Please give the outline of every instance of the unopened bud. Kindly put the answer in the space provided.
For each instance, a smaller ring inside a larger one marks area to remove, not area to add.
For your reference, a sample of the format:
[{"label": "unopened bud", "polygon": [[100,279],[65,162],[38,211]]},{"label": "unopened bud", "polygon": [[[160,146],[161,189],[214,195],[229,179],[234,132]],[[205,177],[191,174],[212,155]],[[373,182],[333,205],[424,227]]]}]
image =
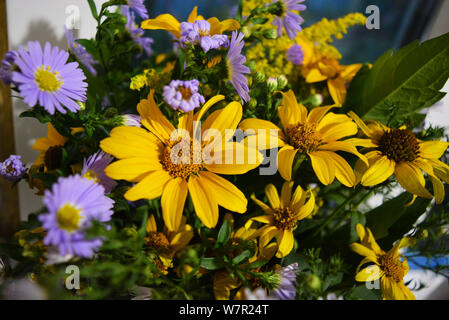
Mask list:
[{"label": "unopened bud", "polygon": [[287,86],[288,82],[287,77],[286,79],[285,75],[280,75],[282,76],[278,77],[278,89],[281,90],[285,88]]},{"label": "unopened bud", "polygon": [[276,39],[278,36],[277,31],[274,29],[267,29],[263,32],[263,36],[267,39]]},{"label": "unopened bud", "polygon": [[311,275],[307,276],[306,281],[307,285],[311,288],[315,290],[320,289],[321,287],[321,281],[319,277],[313,274],[309,274]]},{"label": "unopened bud", "polygon": [[273,92],[277,90],[278,86],[278,79],[270,76],[267,81],[267,86],[270,92]]},{"label": "unopened bud", "polygon": [[255,73],[254,78],[255,81],[261,83],[265,81],[266,77],[264,74],[258,71],[258,72]]}]

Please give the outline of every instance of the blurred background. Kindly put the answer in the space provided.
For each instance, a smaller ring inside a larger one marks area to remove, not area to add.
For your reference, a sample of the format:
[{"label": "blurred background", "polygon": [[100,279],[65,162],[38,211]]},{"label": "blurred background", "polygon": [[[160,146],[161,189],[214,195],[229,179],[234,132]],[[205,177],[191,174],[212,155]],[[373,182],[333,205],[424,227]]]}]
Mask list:
[{"label": "blurred background", "polygon": [[[380,29],[369,30],[363,27],[353,27],[344,38],[334,43],[343,55],[342,64],[348,64],[360,62],[373,62],[383,53],[389,49],[397,49],[416,39],[423,41],[440,35],[449,31],[449,0],[305,0],[308,10],[302,13],[305,22],[302,26],[306,27],[324,18],[333,19],[341,17],[348,13],[357,12],[364,13],[369,5],[376,5],[380,10]],[[90,38],[95,34],[96,24],[90,13],[86,0],[6,0],[6,7],[9,49],[15,49],[31,40],[37,40],[43,43],[47,41],[62,48],[67,48],[63,26],[75,18],[79,38]],[[206,17],[216,16],[221,19],[230,17],[237,7],[238,0],[147,0],[146,4],[151,18],[168,11],[181,21],[186,20],[193,7],[198,5],[200,14]],[[18,118],[19,114],[28,108],[21,100],[13,99],[13,106],[15,153],[21,155],[24,162],[31,165],[39,153],[31,149],[36,138],[47,136],[46,127],[34,119]],[[449,288],[447,278],[426,272],[413,265],[408,277],[420,279],[429,286],[415,293],[418,299],[449,299]],[[21,219],[25,219],[29,213],[38,210],[41,206],[41,199],[30,190],[26,184],[22,183],[19,186],[20,211]],[[426,125],[430,123],[449,129],[449,96],[428,110]],[[172,47],[166,32],[158,31],[147,31],[155,40],[154,49],[161,51],[171,50]],[[0,143],[11,138],[4,136],[0,136]],[[449,81],[442,91],[449,92]],[[96,0],[97,6],[101,6],[104,0]]]}]

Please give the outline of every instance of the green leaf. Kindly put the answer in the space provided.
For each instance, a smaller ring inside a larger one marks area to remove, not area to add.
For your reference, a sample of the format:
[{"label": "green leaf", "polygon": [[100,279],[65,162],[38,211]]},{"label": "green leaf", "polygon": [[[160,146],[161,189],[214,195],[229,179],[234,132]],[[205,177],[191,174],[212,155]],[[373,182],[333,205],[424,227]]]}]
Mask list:
[{"label": "green leaf", "polygon": [[237,265],[249,259],[253,254],[251,250],[245,250],[239,255],[234,258],[233,257],[232,263],[236,265]]},{"label": "green leaf", "polygon": [[229,219],[225,219],[219,231],[217,238],[217,245],[225,244],[229,241],[231,232],[231,225]]},{"label": "green leaf", "polygon": [[385,244],[390,244],[401,237],[413,227],[413,225],[420,215],[422,215],[431,201],[427,199],[418,198],[412,206],[405,207],[411,196],[407,191],[395,198],[387,201],[380,206],[372,210],[366,214],[367,225],[371,230],[375,238],[378,239],[387,238],[382,242]]},{"label": "green leaf", "polygon": [[95,2],[94,0],[88,0],[88,2],[92,15],[96,21],[97,19],[98,21],[98,14]]},{"label": "green leaf", "polygon": [[259,260],[254,262],[250,264],[249,264],[247,268],[250,269],[254,269],[264,266],[267,262],[268,264],[268,260]]},{"label": "green leaf", "polygon": [[209,270],[218,270],[223,268],[224,266],[222,260],[217,258],[218,257],[211,257],[207,258],[202,258],[200,264],[201,267],[206,269]]},{"label": "green leaf", "polygon": [[371,69],[367,67],[362,68],[353,80],[349,89],[343,111],[352,110],[361,117],[380,121],[386,124],[395,121],[399,124],[406,119],[421,109],[431,106],[444,97],[445,93],[439,91],[444,85],[449,77],[449,33],[420,44],[417,40],[395,52],[389,50],[376,61]]}]

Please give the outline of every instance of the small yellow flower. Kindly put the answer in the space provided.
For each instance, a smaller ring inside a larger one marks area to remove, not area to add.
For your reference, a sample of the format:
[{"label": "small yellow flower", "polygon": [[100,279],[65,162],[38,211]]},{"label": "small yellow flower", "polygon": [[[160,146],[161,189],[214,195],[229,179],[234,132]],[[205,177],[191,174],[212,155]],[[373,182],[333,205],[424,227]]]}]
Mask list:
[{"label": "small yellow flower", "polygon": [[305,37],[300,35],[296,39],[296,43],[300,45],[304,52],[304,60],[300,70],[307,83],[313,83],[327,81],[328,90],[334,102],[339,105],[343,105],[345,101],[347,92],[346,85],[350,83],[362,66],[362,64],[355,64],[344,66],[340,65],[337,59],[329,56],[323,55],[313,43]]},{"label": "small yellow flower", "polygon": [[[354,169],[358,180],[364,186],[373,186],[382,183],[394,174],[397,180],[402,187],[414,195],[414,200],[417,196],[430,199],[435,197],[437,203],[441,203],[444,198],[444,186],[440,179],[449,184],[449,166],[439,160],[447,149],[449,145],[449,142],[439,141],[422,141],[416,138],[415,134],[404,127],[397,129],[387,127],[377,121],[368,125],[355,114],[352,112],[348,113],[360,127],[364,134],[370,139],[351,139],[355,144],[367,148],[366,158],[369,160],[369,166],[365,163],[357,162]],[[432,181],[434,196],[426,189],[424,176],[422,172],[426,173]]]},{"label": "small yellow flower", "polygon": [[[265,130],[266,136],[265,149],[281,146],[278,155],[278,169],[282,177],[287,181],[291,180],[293,163],[296,155],[305,155],[310,158],[313,169],[321,183],[328,186],[337,178],[344,186],[353,187],[356,181],[355,174],[345,159],[338,155],[335,151],[344,151],[354,154],[367,163],[366,158],[357,151],[355,145],[348,141],[338,141],[342,138],[354,135],[358,132],[357,125],[347,116],[343,114],[337,114],[327,111],[336,106],[325,106],[315,108],[309,112],[303,104],[298,104],[294,92],[291,90],[283,94],[283,100],[278,110],[279,117],[283,128],[282,130],[274,124],[268,121],[259,119],[247,119],[241,122],[239,127],[243,130]],[[258,132],[259,139],[264,135]]]},{"label": "small yellow flower", "polygon": [[[176,18],[169,14],[161,14],[155,18],[146,20],[142,22],[141,27],[142,29],[155,30],[165,30],[173,34],[178,40],[181,36],[181,24]],[[236,30],[240,28],[240,24],[236,20],[232,19],[227,19],[220,22],[215,16],[207,20],[210,24],[210,35],[221,34],[226,31],[232,31]],[[197,20],[204,20],[204,17],[197,14],[197,8],[196,5],[188,17],[187,22],[192,23]]]},{"label": "small yellow flower", "polygon": [[172,267],[172,260],[175,254],[187,245],[193,237],[193,229],[190,225],[186,224],[186,219],[184,216],[178,231],[174,232],[170,231],[165,227],[163,231],[159,233],[154,216],[152,214],[148,219],[146,228],[147,234],[145,238],[145,244],[156,251],[160,260],[165,267]]},{"label": "small yellow flower", "polygon": [[[257,221],[267,225],[259,229],[257,234],[260,235],[259,247],[264,248],[276,235],[278,249],[275,257],[281,258],[287,256],[293,248],[294,244],[294,238],[293,231],[296,227],[298,222],[306,218],[312,213],[315,206],[315,198],[312,191],[305,192],[299,185],[292,196],[293,181],[283,183],[280,199],[277,189],[271,184],[267,185],[265,189],[265,193],[271,206],[269,206],[252,196],[252,200],[265,212],[265,215],[252,218],[247,222],[250,223]],[[306,203],[307,195],[310,196]]]},{"label": "small yellow flower", "polygon": [[[247,200],[244,194],[229,181],[217,174],[243,174],[259,166],[264,157],[256,150],[249,148],[240,143],[229,141],[228,132],[235,132],[242,115],[242,105],[237,102],[231,102],[226,107],[211,114],[200,127],[201,118],[214,104],[224,99],[221,95],[210,98],[194,116],[193,111],[183,114],[179,119],[177,131],[162,113],[153,98],[154,90],[152,90],[147,99],[142,100],[137,107],[142,119],[142,124],[145,128],[124,126],[113,128],[109,137],[100,142],[100,148],[119,159],[104,170],[108,176],[116,180],[123,179],[137,184],[127,191],[124,196],[129,202],[141,199],[154,199],[160,196],[164,221],[169,230],[176,231],[180,226],[186,197],[189,192],[197,215],[206,227],[214,228],[218,221],[218,205],[231,211],[241,213],[246,212]],[[245,156],[245,160],[240,163],[227,163],[228,150]],[[254,155],[253,162],[245,155]],[[219,133],[221,138],[217,139],[213,132]],[[175,154],[177,162],[171,159]],[[205,156],[209,150],[209,157]]]},{"label": "small yellow flower", "polygon": [[[361,224],[357,224],[356,229],[361,243],[351,243],[350,248],[359,255],[366,257],[361,262],[357,268],[355,280],[360,282],[375,281],[380,279],[381,288],[384,300],[414,300],[416,299],[412,292],[405,286],[403,278],[408,273],[409,269],[406,258],[399,254],[399,249],[405,245],[403,240],[398,241],[395,246],[387,252],[383,251],[379,246],[373,236],[369,228],[365,228]],[[366,263],[372,263],[364,269],[360,270]]]}]

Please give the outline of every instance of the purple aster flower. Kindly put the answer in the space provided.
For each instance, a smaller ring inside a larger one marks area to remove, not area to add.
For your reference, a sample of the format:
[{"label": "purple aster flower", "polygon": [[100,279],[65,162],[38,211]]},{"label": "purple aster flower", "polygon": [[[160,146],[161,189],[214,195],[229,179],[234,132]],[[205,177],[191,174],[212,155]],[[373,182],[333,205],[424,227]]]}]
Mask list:
[{"label": "purple aster flower", "polygon": [[5,55],[5,56],[1,63],[0,70],[0,78],[6,85],[10,85],[12,82],[13,84],[12,77],[15,65],[15,61],[17,56],[18,55],[16,51],[8,51]]},{"label": "purple aster flower", "polygon": [[138,26],[135,22],[135,17],[134,12],[132,12],[128,6],[123,6],[121,10],[122,14],[126,17],[127,21],[125,27],[136,44],[139,45],[148,56],[152,55],[153,51],[151,46],[154,41],[152,38],[144,37],[144,31],[140,28]]},{"label": "purple aster flower", "polygon": [[28,43],[28,51],[21,47],[18,50],[19,55],[15,61],[21,72],[13,72],[13,76],[12,81],[17,84],[25,103],[32,107],[38,104],[45,108],[50,114],[54,114],[55,109],[64,114],[66,113],[66,108],[70,111],[75,112],[80,109],[80,105],[76,102],[86,102],[87,83],[83,81],[86,77],[80,68],[77,62],[66,63],[69,56],[68,51],[60,50],[57,46],[53,47],[47,42],[43,50],[38,41],[32,41]]},{"label": "purple aster flower", "polygon": [[211,49],[227,48],[229,45],[229,38],[225,35],[210,35],[210,23],[205,20],[197,20],[192,23],[186,22],[181,22],[181,35],[180,42],[183,47],[186,44],[199,44],[202,48],[204,52],[208,52]]},{"label": "purple aster flower", "polygon": [[199,81],[195,79],[187,81],[177,80],[172,80],[168,86],[164,86],[164,91],[163,95],[166,103],[175,110],[181,109],[182,111],[187,112],[191,111],[198,107],[205,102],[204,98],[198,91],[199,85]]},{"label": "purple aster flower", "polygon": [[273,24],[277,27],[279,37],[283,36],[282,35],[282,28],[283,26],[287,34],[290,39],[294,39],[299,31],[301,31],[301,25],[303,21],[302,17],[291,11],[303,11],[307,9],[306,5],[300,4],[306,0],[273,0],[274,3],[279,2],[282,8],[282,12],[280,16],[276,16],[273,20]]},{"label": "purple aster flower", "polygon": [[125,114],[120,117],[122,117],[123,125],[126,126],[131,126],[140,127],[141,125],[141,118],[139,115],[131,114]]},{"label": "purple aster flower", "polygon": [[298,263],[294,263],[284,267],[282,267],[275,271],[280,275],[280,283],[270,294],[270,296],[273,296],[280,300],[291,300],[295,299],[296,295],[296,277],[299,270]]},{"label": "purple aster flower", "polygon": [[300,65],[303,63],[304,59],[304,52],[301,46],[297,44],[293,44],[288,50],[286,56],[288,61],[289,61],[296,65]]},{"label": "purple aster flower", "polygon": [[79,175],[65,177],[60,177],[57,182],[52,186],[52,190],[46,190],[43,201],[49,213],[40,215],[39,219],[47,233],[44,239],[44,244],[53,246],[58,248],[61,255],[72,255],[86,258],[91,257],[94,253],[102,244],[103,238],[86,238],[85,232],[94,220],[101,222],[106,222],[110,220],[113,213],[112,209],[114,201],[104,195],[104,187],[90,179],[84,178]]},{"label": "purple aster flower", "polygon": [[144,4],[144,1],[146,0],[127,0],[128,5],[135,11],[136,11],[139,16],[143,19],[149,19],[148,11],[147,10]]},{"label": "purple aster flower", "polygon": [[84,47],[76,42],[74,36],[73,31],[70,29],[65,28],[65,32],[66,40],[70,50],[75,56],[85,67],[93,76],[97,76],[97,72],[96,69],[92,66],[94,65],[98,63],[99,62],[95,61],[91,54],[88,53]]},{"label": "purple aster flower", "polygon": [[242,41],[244,34],[233,30],[229,47],[229,51],[226,59],[228,68],[228,77],[231,83],[232,84],[242,100],[246,102],[250,100],[248,84],[248,80],[245,75],[246,74],[250,73],[250,69],[243,64],[246,62],[246,57],[241,54],[242,49],[244,45],[244,41]]},{"label": "purple aster flower", "polygon": [[24,176],[26,171],[26,169],[23,165],[23,164],[21,160],[21,156],[17,155],[10,155],[4,162],[0,162],[0,175],[9,181],[14,182],[18,180]]},{"label": "purple aster flower", "polygon": [[117,182],[107,176],[105,172],[105,168],[113,161],[113,157],[103,151],[98,151],[87,159],[84,160],[83,167],[81,174],[84,178],[92,179],[94,182],[98,183],[104,187],[106,194],[110,193],[117,185]]}]

